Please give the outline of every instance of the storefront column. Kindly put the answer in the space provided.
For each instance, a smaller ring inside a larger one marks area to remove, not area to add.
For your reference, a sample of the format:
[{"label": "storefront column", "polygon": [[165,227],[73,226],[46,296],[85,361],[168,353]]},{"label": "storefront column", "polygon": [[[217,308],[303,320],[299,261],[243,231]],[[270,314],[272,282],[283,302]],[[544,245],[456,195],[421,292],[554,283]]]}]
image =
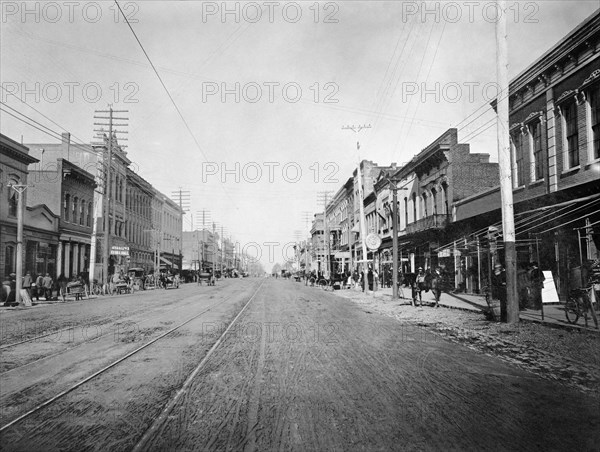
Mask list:
[{"label": "storefront column", "polygon": [[56,274],[55,278],[58,278],[63,272],[63,243],[59,242],[57,247],[56,268]]},{"label": "storefront column", "polygon": [[78,243],[74,243],[72,247],[73,251],[72,260],[73,261],[72,268],[72,276],[74,276],[78,275],[79,271],[79,245]]},{"label": "storefront column", "polygon": [[85,267],[85,263],[86,251],[87,245],[83,244],[80,244],[79,247],[80,248],[79,252],[80,260],[79,267],[79,271],[82,272],[86,270]]},{"label": "storefront column", "polygon": [[65,277],[70,279],[70,263],[71,247],[71,243],[69,242],[65,242],[64,247],[64,271],[63,273]]}]

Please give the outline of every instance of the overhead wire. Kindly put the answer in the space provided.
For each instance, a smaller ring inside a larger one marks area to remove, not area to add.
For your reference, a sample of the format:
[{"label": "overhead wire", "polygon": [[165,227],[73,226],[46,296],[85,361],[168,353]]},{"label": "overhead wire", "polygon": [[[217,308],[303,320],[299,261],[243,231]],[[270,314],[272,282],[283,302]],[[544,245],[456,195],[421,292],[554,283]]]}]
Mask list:
[{"label": "overhead wire", "polygon": [[[115,2],[123,18],[141,49],[152,68],[160,83],[178,114],[186,129],[196,145],[196,146],[206,161],[210,161],[207,156],[190,127],[182,112],[172,96],[163,80],[136,33],[133,28],[127,17],[121,8],[117,0]],[[223,191],[233,204],[235,206],[236,204],[223,185],[221,185]],[[240,210],[237,206],[236,209]]]}]

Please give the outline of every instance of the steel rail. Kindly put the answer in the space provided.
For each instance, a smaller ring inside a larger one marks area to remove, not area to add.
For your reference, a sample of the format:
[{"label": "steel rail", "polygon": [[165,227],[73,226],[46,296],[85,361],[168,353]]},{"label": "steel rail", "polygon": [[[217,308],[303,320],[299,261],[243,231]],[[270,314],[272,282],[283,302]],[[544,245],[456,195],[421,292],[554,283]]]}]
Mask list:
[{"label": "steel rail", "polygon": [[[232,298],[236,294],[232,294],[232,296],[225,300],[221,300],[212,304],[202,311],[184,322],[171,329],[145,344],[130,352],[117,360],[106,366],[47,400],[6,424],[0,427],[0,433],[14,425],[58,400],[79,387],[95,378],[156,342],[196,319],[218,305]],[[252,299],[260,287],[264,283],[261,282],[260,286],[248,302]],[[244,310],[248,303],[246,304],[240,313]],[[239,316],[239,313],[234,320]]]},{"label": "steel rail", "polygon": [[236,322],[241,316],[264,284],[263,280],[259,286],[243,307],[210,349],[201,361],[191,373],[177,393],[167,404],[163,410],[142,436],[131,452],[141,452],[149,449],[148,444],[160,431],[164,427],[166,420],[178,401],[185,393],[198,373],[204,366],[214,352],[223,341],[229,331]]}]

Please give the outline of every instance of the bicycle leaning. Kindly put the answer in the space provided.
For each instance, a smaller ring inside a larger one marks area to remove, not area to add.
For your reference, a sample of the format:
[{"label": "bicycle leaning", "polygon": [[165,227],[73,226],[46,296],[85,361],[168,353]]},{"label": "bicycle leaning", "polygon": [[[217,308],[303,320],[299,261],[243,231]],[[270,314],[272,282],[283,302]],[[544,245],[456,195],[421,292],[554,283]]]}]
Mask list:
[{"label": "bicycle leaning", "polygon": [[567,321],[572,324],[576,324],[579,318],[583,316],[585,321],[585,326],[588,327],[588,310],[594,322],[595,327],[598,328],[598,316],[596,312],[598,302],[595,307],[591,301],[590,292],[595,289],[592,287],[575,289],[570,292],[564,308]]}]

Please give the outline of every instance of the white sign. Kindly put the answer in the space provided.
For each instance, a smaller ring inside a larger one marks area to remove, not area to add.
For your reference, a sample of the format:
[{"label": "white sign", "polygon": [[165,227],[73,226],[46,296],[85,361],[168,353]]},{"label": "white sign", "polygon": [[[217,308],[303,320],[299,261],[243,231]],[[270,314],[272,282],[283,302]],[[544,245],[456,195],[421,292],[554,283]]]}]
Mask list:
[{"label": "white sign", "polygon": [[557,303],[560,301],[558,295],[555,284],[554,283],[553,276],[551,271],[542,271],[545,279],[543,282],[542,297],[542,303]]},{"label": "white sign", "polygon": [[366,243],[367,247],[371,250],[377,250],[381,245],[382,241],[380,237],[375,233],[369,233],[366,238]]},{"label": "white sign", "polygon": [[112,246],[111,249],[111,255],[118,255],[129,256],[129,247],[127,246]]}]

